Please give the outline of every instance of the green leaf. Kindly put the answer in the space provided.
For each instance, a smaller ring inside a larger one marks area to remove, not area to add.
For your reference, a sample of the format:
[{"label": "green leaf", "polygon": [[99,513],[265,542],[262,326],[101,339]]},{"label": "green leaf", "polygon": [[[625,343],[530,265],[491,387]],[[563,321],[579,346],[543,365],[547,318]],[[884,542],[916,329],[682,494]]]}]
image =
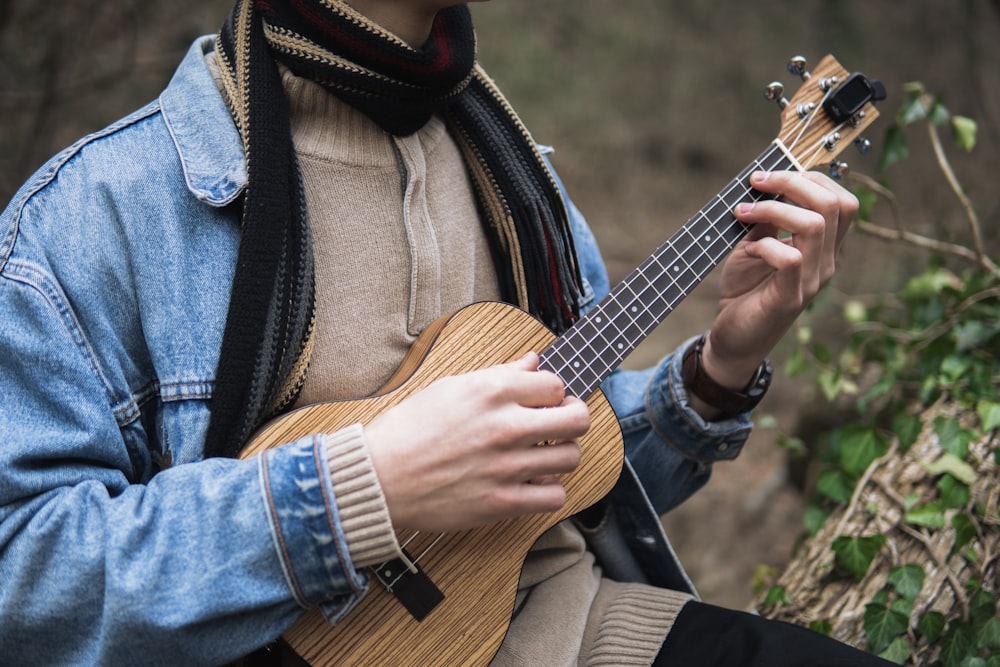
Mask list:
[{"label": "green leaf", "polygon": [[832,633],[832,624],[826,620],[813,620],[808,625],[809,629],[828,636]]},{"label": "green leaf", "polygon": [[974,468],[970,465],[950,452],[946,452],[933,462],[921,462],[921,464],[927,471],[933,475],[937,475],[947,473],[967,485],[971,485],[977,480],[978,476]]},{"label": "green leaf", "polygon": [[942,416],[935,419],[935,430],[942,448],[960,459],[964,459],[968,453],[970,443],[975,439],[975,434],[961,427],[956,420]]},{"label": "green leaf", "polygon": [[863,626],[872,653],[880,653],[887,649],[894,639],[906,631],[908,624],[907,617],[881,604],[873,603],[867,603],[865,607]]},{"label": "green leaf", "polygon": [[943,125],[949,121],[952,116],[946,107],[939,100],[935,100],[928,110],[927,115],[929,122],[935,125]]},{"label": "green leaf", "polygon": [[916,525],[932,528],[942,528],[945,524],[944,510],[940,501],[932,501],[915,507],[905,513],[905,520],[909,523]]},{"label": "green leaf", "polygon": [[849,426],[844,429],[842,437],[839,441],[840,457],[840,464],[847,473],[857,477],[863,473],[873,461],[885,454],[888,448],[885,438],[875,430],[866,428]]},{"label": "green leaf", "polygon": [[804,524],[810,536],[815,536],[832,512],[831,508],[814,503],[810,503],[805,509],[803,518]]},{"label": "green leaf", "polygon": [[917,623],[917,631],[931,644],[935,643],[940,636],[946,625],[946,618],[943,613],[936,611],[928,611],[920,616]]},{"label": "green leaf", "polygon": [[944,667],[959,667],[964,659],[970,656],[974,648],[974,640],[972,628],[967,623],[953,622],[948,629],[942,639],[939,657]]},{"label": "green leaf", "polygon": [[898,594],[902,597],[912,599],[916,597],[919,593],[925,578],[925,572],[921,566],[914,564],[908,564],[891,568],[887,577],[888,583],[892,585]]},{"label": "green leaf", "polygon": [[883,172],[896,162],[906,159],[908,156],[908,152],[905,135],[900,124],[892,124],[887,130],[883,142],[883,149],[879,165],[879,170]]},{"label": "green leaf", "polygon": [[791,353],[785,363],[784,370],[785,376],[794,377],[805,374],[812,368],[812,364],[803,351],[799,349],[795,349]]},{"label": "green leaf", "polygon": [[840,470],[825,470],[817,480],[816,487],[817,492],[821,495],[842,504],[848,503],[852,497],[855,481]]},{"label": "green leaf", "polygon": [[939,370],[943,384],[952,385],[963,379],[967,373],[972,362],[967,356],[950,355],[944,358],[940,365]]},{"label": "green leaf", "polygon": [[908,451],[919,435],[922,429],[922,422],[918,417],[901,412],[896,414],[892,423],[893,432],[897,435],[899,442],[899,448],[902,453]]},{"label": "green leaf", "polygon": [[780,585],[772,585],[768,590],[764,602],[764,606],[771,607],[780,604],[786,604],[791,603],[784,587]]},{"label": "green leaf", "polygon": [[993,650],[1000,650],[1000,617],[995,616],[988,620],[977,630],[975,642],[978,647]]},{"label": "green leaf", "polygon": [[955,115],[951,117],[951,125],[955,140],[958,146],[965,151],[970,151],[974,148],[976,141],[977,129],[977,125],[975,121],[967,117]]},{"label": "green leaf", "polygon": [[960,663],[960,667],[988,667],[988,664],[985,659],[977,656],[973,656],[971,657],[967,657]]},{"label": "green leaf", "polygon": [[977,535],[976,524],[966,513],[958,513],[953,516],[951,520],[951,524],[955,531],[955,542],[949,554],[949,559],[955,555]]},{"label": "green leaf", "polygon": [[832,546],[835,556],[835,564],[852,575],[859,581],[866,575],[871,564],[887,539],[885,535],[879,534],[865,537],[856,537],[840,536],[834,539]]},{"label": "green leaf", "polygon": [[983,430],[988,432],[1000,427],[1000,403],[983,400],[978,403],[976,408]]},{"label": "green leaf", "polygon": [[912,652],[912,648],[908,639],[904,636],[897,636],[889,645],[886,649],[878,654],[880,658],[902,665],[911,657]]},{"label": "green leaf", "polygon": [[992,592],[981,588],[975,592],[969,601],[969,612],[970,618],[974,625],[977,626],[984,624],[987,620],[996,616],[997,606],[996,596]]},{"label": "green leaf", "polygon": [[966,506],[971,498],[971,493],[968,485],[958,480],[950,474],[945,474],[939,481],[937,485],[939,489],[941,501],[944,508],[949,509],[958,509]]},{"label": "green leaf", "polygon": [[923,120],[927,118],[927,109],[920,94],[906,101],[901,107],[896,119],[900,125],[908,125]]}]

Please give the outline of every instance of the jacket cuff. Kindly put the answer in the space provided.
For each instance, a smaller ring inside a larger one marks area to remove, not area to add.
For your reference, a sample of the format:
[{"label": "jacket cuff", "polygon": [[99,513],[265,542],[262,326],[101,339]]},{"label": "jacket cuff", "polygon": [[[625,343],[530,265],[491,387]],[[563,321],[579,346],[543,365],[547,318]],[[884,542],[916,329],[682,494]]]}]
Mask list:
[{"label": "jacket cuff", "polygon": [[345,612],[367,591],[368,579],[353,565],[340,521],[338,507],[321,438],[316,436],[309,436],[288,444],[267,450],[259,459],[259,472],[271,532],[289,589],[299,604],[305,608],[318,604]]},{"label": "jacket cuff", "polygon": [[398,557],[400,550],[388,511],[387,504],[373,465],[361,425],[357,424],[323,436],[324,447],[337,500],[337,507],[350,555],[355,567],[363,567],[381,563]]},{"label": "jacket cuff", "polygon": [[682,363],[684,352],[698,340],[697,336],[689,339],[669,356],[664,361],[652,376],[647,391],[647,409],[653,428],[660,437],[687,458],[706,463],[737,458],[753,427],[747,412],[728,418],[707,422],[691,407],[688,394],[682,378]]}]

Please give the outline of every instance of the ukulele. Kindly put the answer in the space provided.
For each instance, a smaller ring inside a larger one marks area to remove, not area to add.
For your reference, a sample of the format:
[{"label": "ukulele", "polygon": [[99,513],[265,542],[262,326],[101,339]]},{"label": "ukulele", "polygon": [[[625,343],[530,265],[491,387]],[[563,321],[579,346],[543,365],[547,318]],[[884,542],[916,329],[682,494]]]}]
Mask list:
[{"label": "ukulele", "polygon": [[[565,506],[554,513],[529,515],[462,532],[431,534],[401,530],[396,533],[405,556],[372,568],[372,589],[342,621],[331,626],[315,608],[305,613],[282,637],[302,658],[313,665],[486,665],[496,653],[509,625],[520,571],[529,549],[544,531],[600,500],[613,488],[623,466],[623,443],[617,417],[598,386],[748,232],[750,226],[736,220],[731,212],[737,203],[771,197],[748,186],[748,175],[755,170],[806,170],[831,161],[852,141],[865,153],[869,144],[859,135],[878,115],[873,103],[886,97],[883,85],[858,73],[849,74],[829,55],[810,74],[802,57],[793,58],[788,69],[804,81],[790,102],[783,97],[780,83],[768,86],[765,96],[781,106],[781,130],[777,138],[716,196],[559,338],[526,312],[505,303],[479,302],[437,320],[420,335],[398,370],[377,394],[359,400],[326,402],[299,408],[262,427],[241,453],[242,459],[310,434],[334,431],[354,423],[368,424],[379,414],[440,378],[513,361],[530,350],[540,353],[540,368],[556,373],[565,383],[567,393],[588,401],[593,426],[581,441],[582,461],[576,470],[560,477],[568,495]],[[834,160],[832,175],[842,176],[847,166]]]}]

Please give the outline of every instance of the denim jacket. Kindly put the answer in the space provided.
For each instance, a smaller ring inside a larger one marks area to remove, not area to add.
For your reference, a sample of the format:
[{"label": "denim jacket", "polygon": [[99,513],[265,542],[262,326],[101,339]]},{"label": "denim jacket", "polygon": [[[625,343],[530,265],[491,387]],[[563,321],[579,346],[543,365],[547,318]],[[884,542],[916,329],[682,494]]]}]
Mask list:
[{"label": "denim jacket", "polygon": [[[342,618],[368,589],[367,575],[352,565],[340,525],[321,435],[304,438],[249,460],[204,459],[204,439],[239,236],[236,206],[247,179],[241,140],[202,57],[214,40],[202,37],[192,47],[159,100],[57,154],[22,187],[0,217],[0,637],[5,659],[15,664],[208,664],[229,661],[281,635],[307,606],[320,605],[329,619]],[[736,457],[750,429],[747,417],[707,424],[687,407],[676,352],[650,371],[615,372],[603,387],[621,420],[629,462],[599,521],[586,524],[591,543],[610,575],[691,590],[660,526],[659,517],[706,482],[713,460]],[[570,204],[580,263],[595,300],[608,292],[608,281],[593,237],[578,211]]]}]

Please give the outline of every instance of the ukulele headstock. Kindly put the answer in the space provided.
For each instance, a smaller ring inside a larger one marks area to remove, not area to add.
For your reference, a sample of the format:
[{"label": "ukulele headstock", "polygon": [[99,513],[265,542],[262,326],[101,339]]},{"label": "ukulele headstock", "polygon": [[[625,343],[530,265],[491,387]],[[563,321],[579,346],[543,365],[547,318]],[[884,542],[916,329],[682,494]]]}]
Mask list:
[{"label": "ukulele headstock", "polygon": [[861,134],[879,115],[874,103],[886,98],[885,89],[881,82],[869,78],[860,72],[851,73],[841,66],[831,54],[820,61],[812,72],[806,70],[806,60],[799,55],[791,59],[788,66],[789,72],[800,77],[803,82],[790,101],[783,97],[784,86],[778,82],[768,84],[764,97],[777,103],[781,109],[781,128],[778,138],[803,169],[810,169],[825,163],[831,163],[831,176],[840,177],[846,174],[847,165],[835,159],[849,145],[855,145],[863,153],[867,153],[871,145]]}]

